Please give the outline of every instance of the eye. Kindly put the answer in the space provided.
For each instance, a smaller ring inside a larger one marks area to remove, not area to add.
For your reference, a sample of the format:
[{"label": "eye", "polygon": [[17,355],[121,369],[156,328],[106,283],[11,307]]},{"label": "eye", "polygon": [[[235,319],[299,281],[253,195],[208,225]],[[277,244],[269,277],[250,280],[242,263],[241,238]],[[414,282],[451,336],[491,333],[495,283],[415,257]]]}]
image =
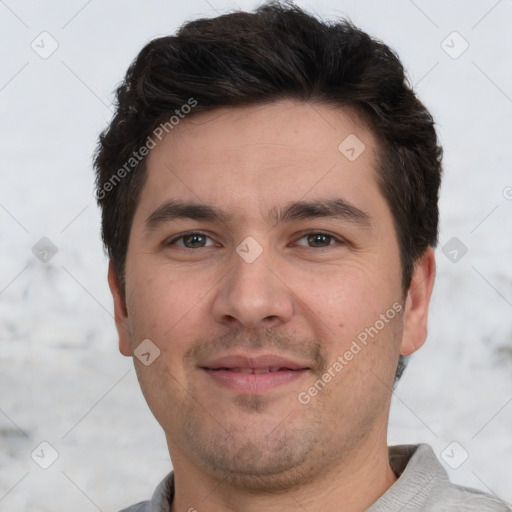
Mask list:
[{"label": "eye", "polygon": [[[343,243],[343,241],[327,233],[319,232],[311,232],[303,235],[296,243],[297,245],[306,246],[313,248],[322,248],[337,244],[338,243]],[[305,243],[300,243],[301,240],[305,240]]]},{"label": "eye", "polygon": [[215,244],[211,238],[204,234],[200,232],[190,232],[176,237],[169,241],[166,245],[174,245],[185,248],[190,249],[195,249],[215,245]]}]

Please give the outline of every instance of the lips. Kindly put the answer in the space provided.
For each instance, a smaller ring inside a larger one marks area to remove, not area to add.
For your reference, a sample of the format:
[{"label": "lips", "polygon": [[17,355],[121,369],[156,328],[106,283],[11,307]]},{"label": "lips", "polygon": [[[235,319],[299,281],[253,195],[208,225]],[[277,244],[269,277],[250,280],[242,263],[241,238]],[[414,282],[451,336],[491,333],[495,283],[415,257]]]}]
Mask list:
[{"label": "lips", "polygon": [[235,368],[209,368],[214,371],[222,370],[248,374],[258,374],[269,373],[273,372],[290,370],[291,371],[296,371],[285,367],[256,368],[237,367]]},{"label": "lips", "polygon": [[207,361],[199,366],[205,373],[218,384],[238,392],[251,393],[260,393],[288,383],[298,378],[310,369],[307,365],[276,355],[264,354],[259,356],[241,355],[230,355]]},{"label": "lips", "polygon": [[255,370],[261,373],[260,370],[266,371],[293,370],[307,369],[307,365],[276,355],[270,354],[264,354],[256,356],[242,354],[240,355],[229,355],[210,360],[200,366],[212,370],[217,370],[221,369],[233,371],[237,371],[247,373],[254,373]]}]

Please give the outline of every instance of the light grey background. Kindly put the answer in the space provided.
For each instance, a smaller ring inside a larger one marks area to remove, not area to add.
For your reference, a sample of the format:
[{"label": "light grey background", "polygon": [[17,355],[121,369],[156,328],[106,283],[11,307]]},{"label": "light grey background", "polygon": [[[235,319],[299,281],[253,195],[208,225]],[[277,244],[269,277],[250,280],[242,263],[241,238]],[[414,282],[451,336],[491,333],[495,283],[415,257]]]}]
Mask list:
[{"label": "light grey background", "polygon": [[[1,65],[0,70],[0,227],[0,511],[110,511],[149,497],[155,484],[171,469],[163,434],[141,396],[131,361],[119,355],[106,276],[107,263],[99,239],[99,214],[94,202],[91,157],[99,133],[111,118],[112,92],[140,48],[152,38],[171,33],[184,21],[236,8],[252,8],[258,2],[210,0],[169,1],[75,0],[65,2],[0,0]],[[444,1],[313,0],[296,3],[324,17],[348,16],[358,25],[397,50],[417,91],[435,117],[445,152],[445,171],[441,202],[441,246],[437,249],[438,269],[427,344],[415,355],[395,392],[391,410],[389,444],[430,442],[439,457],[450,443],[445,464],[453,481],[492,492],[512,502],[512,319],[512,169],[512,0]],[[35,257],[31,248],[46,236],[59,250],[46,264]],[[42,442],[49,442],[59,456],[46,471],[35,463],[51,462],[52,450]],[[59,46],[46,60],[36,53],[51,50],[52,38]],[[468,248],[465,255],[452,243],[454,236]],[[448,466],[466,455],[470,457],[456,470]]]}]

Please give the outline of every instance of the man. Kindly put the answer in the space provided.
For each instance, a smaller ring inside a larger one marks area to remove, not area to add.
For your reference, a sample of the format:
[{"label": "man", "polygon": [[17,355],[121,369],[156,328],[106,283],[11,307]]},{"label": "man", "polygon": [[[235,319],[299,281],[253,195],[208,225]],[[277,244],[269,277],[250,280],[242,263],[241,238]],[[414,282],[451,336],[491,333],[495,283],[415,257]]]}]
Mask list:
[{"label": "man", "polygon": [[141,51],[117,92],[118,103],[115,117],[101,137],[95,163],[104,242],[110,257],[109,275],[121,353],[134,357],[139,382],[150,409],[165,431],[173,468],[150,499],[126,511],[325,511],[509,510],[504,503],[481,492],[452,485],[428,445],[387,447],[387,424],[393,383],[400,377],[405,358],[422,346],[426,337],[428,306],[433,286],[438,225],[437,201],[441,172],[441,153],[431,116],[406,83],[402,66],[391,50],[348,23],[325,24],[293,6],[270,3],[251,13],[242,12],[186,23],[175,36],[155,39]]}]

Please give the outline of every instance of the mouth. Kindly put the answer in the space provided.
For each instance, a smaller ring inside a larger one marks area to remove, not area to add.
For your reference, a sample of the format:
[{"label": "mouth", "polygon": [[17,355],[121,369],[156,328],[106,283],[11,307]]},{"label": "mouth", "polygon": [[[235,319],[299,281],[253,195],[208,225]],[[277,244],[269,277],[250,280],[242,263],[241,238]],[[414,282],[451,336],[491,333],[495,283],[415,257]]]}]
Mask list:
[{"label": "mouth", "polygon": [[200,365],[200,369],[212,380],[217,384],[235,391],[245,393],[260,393],[271,390],[294,381],[301,377],[311,369],[302,363],[289,360],[275,355],[265,354],[260,356],[236,355],[224,356]]},{"label": "mouth", "polygon": [[300,369],[292,369],[284,367],[257,368],[238,367],[234,368],[227,367],[225,368],[206,368],[204,369],[215,371],[228,371],[237,373],[252,374],[258,374],[271,373],[281,371],[300,371]]}]

